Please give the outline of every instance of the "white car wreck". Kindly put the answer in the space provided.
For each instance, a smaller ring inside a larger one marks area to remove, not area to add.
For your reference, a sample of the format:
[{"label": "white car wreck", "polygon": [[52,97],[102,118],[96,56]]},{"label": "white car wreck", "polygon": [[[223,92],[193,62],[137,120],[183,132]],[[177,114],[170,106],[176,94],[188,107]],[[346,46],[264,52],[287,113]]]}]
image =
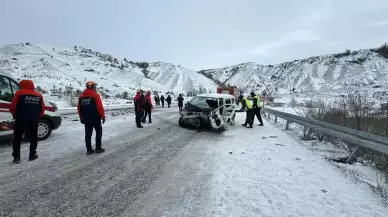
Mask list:
[{"label": "white car wreck", "polygon": [[235,118],[236,106],[235,97],[231,95],[227,94],[202,94],[194,97],[188,102],[186,104],[184,108],[180,111],[179,124],[182,127],[186,127],[190,126],[203,129],[206,128],[210,128],[217,129],[221,131],[226,129],[227,124],[233,125]]}]

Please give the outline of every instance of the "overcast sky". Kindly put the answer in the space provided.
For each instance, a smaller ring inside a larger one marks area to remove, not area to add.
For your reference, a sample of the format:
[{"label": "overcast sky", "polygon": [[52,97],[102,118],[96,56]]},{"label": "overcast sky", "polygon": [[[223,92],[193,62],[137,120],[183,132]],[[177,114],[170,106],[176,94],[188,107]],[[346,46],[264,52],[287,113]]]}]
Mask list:
[{"label": "overcast sky", "polygon": [[346,49],[371,48],[388,41],[388,0],[0,0],[0,17],[1,23],[0,44],[8,44],[25,42],[79,46],[135,61],[143,60],[172,62],[193,69],[201,69],[227,66],[244,62],[255,62],[265,64],[273,64],[311,56],[344,51]]}]

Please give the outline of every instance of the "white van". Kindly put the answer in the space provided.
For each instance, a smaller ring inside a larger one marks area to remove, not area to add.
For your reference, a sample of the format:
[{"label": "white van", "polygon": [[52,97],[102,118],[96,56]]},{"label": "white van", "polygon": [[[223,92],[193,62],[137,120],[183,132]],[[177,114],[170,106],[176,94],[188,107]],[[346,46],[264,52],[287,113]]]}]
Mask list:
[{"label": "white van", "polygon": [[[9,73],[5,71],[0,69],[0,137],[4,136],[13,135],[13,126],[14,120],[11,113],[9,112],[10,104],[13,98],[14,94],[19,88],[19,82]],[[38,125],[38,140],[44,140],[48,138],[51,134],[52,130],[55,130],[59,128],[62,122],[62,118],[58,112],[56,112],[56,108],[50,103],[45,101],[46,106],[44,115],[41,118]],[[24,136],[28,138],[28,134]]]},{"label": "white van", "polygon": [[203,94],[193,97],[190,101],[186,103],[185,107],[180,111],[179,124],[180,126],[185,127],[188,125],[198,128],[206,126],[211,126],[211,128],[220,130],[221,131],[225,130],[226,124],[233,125],[235,120],[236,106],[235,98],[233,95],[225,94],[220,94]]}]

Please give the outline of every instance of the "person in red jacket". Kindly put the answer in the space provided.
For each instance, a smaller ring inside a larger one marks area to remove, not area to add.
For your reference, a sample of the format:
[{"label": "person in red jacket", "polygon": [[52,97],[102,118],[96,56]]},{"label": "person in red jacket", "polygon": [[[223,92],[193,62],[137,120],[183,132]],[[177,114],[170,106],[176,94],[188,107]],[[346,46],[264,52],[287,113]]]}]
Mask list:
[{"label": "person in red jacket", "polygon": [[150,123],[152,123],[151,116],[151,112],[153,108],[151,97],[151,91],[147,91],[145,96],[144,107],[143,106],[144,110],[144,116],[142,122],[145,123],[147,116],[148,114],[149,122]]},{"label": "person in red jacket", "polygon": [[138,90],[136,95],[133,99],[134,101],[135,108],[136,124],[138,128],[143,128],[143,126],[141,124],[144,113],[144,107],[143,103],[145,99],[145,97],[142,90]]},{"label": "person in red jacket", "polygon": [[38,138],[38,122],[40,118],[45,112],[45,106],[42,95],[35,91],[34,83],[30,80],[20,80],[20,88],[15,94],[11,102],[9,110],[15,120],[14,126],[13,151],[14,163],[20,163],[20,147],[23,136],[26,130],[29,137],[30,143],[30,147],[29,160],[32,161],[38,158],[37,152]]},{"label": "person in red jacket", "polygon": [[[79,100],[77,108],[81,123],[85,125],[85,142],[87,150],[87,155],[90,155],[94,153],[101,153],[105,151],[102,147],[102,127],[101,122],[105,124],[105,119],[104,108],[101,99],[99,95],[96,91],[97,84],[89,80],[86,84],[86,88],[79,98]],[[94,152],[91,143],[91,139],[93,132],[93,128],[96,132],[96,147]]]}]

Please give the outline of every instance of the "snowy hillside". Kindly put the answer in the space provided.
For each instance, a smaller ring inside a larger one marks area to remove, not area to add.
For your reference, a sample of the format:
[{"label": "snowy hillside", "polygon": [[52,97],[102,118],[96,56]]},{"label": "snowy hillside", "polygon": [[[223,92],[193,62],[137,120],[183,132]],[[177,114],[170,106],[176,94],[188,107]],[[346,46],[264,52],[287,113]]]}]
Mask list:
[{"label": "snowy hillside", "polygon": [[162,91],[185,92],[189,90],[202,88],[210,91],[214,91],[216,87],[213,81],[193,71],[177,66],[168,63],[154,62],[149,63],[145,62],[137,63],[123,59],[119,59],[109,55],[78,47],[66,47],[60,46],[38,45],[27,43],[20,44],[0,46],[0,68],[9,71],[17,78],[30,78],[39,86],[44,90],[49,91],[54,87],[56,88],[70,86],[75,89],[83,89],[85,81],[90,80],[97,82],[99,87],[104,89],[106,94],[113,96],[127,92],[131,94],[138,88],[148,89]]},{"label": "snowy hillside", "polygon": [[244,89],[258,89],[263,90],[267,88],[278,93],[287,92],[295,88],[295,92],[317,92],[336,91],[343,88],[360,88],[377,89],[375,91],[388,90],[388,59],[384,57],[380,53],[369,50],[347,51],[343,53],[312,57],[300,60],[297,60],[276,65],[262,65],[254,63],[246,63],[223,68],[198,71],[199,73],[219,83],[235,85]]}]

